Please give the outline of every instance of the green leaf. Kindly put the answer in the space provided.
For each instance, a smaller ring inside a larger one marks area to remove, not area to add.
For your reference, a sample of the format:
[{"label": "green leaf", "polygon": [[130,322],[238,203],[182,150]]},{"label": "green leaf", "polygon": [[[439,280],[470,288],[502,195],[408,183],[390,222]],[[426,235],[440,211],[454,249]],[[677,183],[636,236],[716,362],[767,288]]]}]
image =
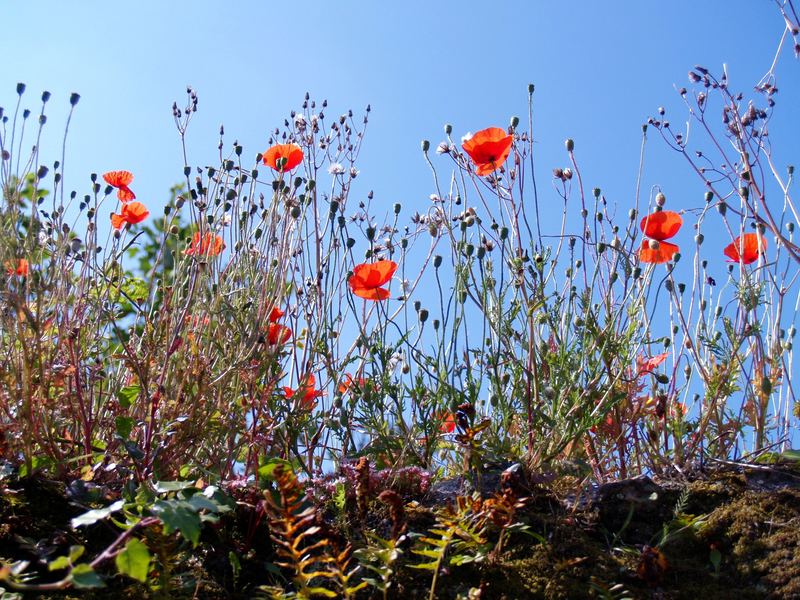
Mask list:
[{"label": "green leaf", "polygon": [[91,525],[101,520],[106,518],[114,512],[118,511],[123,508],[124,502],[123,500],[118,500],[107,507],[100,509],[94,509],[72,519],[71,523],[73,528],[75,528],[86,525]]},{"label": "green leaf", "polygon": [[155,491],[160,494],[180,491],[193,486],[193,482],[183,481],[161,481],[154,484]]},{"label": "green leaf", "polygon": [[141,388],[138,384],[124,387],[117,392],[117,397],[122,408],[127,408],[131,406],[139,396],[141,392]]},{"label": "green leaf", "polygon": [[201,526],[200,519],[197,514],[185,506],[177,505],[172,502],[158,500],[153,506],[153,511],[162,521],[164,525],[164,532],[168,534],[176,530],[180,531],[181,534],[195,546],[199,541]]},{"label": "green leaf", "polygon": [[282,465],[286,468],[292,469],[291,463],[287,460],[276,458],[270,458],[261,465],[258,470],[258,474],[259,478],[264,479],[272,480],[274,471],[277,466]]},{"label": "green leaf", "polygon": [[116,432],[121,438],[126,439],[128,438],[133,428],[134,420],[132,417],[124,416],[117,416],[115,420],[116,426]]},{"label": "green leaf", "polygon": [[146,582],[150,568],[151,555],[146,544],[134,538],[129,540],[122,551],[115,558],[116,565],[120,573],[127,575],[143,583]]},{"label": "green leaf", "polygon": [[80,588],[95,588],[104,587],[104,583],[94,570],[89,564],[84,563],[75,566],[71,571],[70,578],[75,587]]}]

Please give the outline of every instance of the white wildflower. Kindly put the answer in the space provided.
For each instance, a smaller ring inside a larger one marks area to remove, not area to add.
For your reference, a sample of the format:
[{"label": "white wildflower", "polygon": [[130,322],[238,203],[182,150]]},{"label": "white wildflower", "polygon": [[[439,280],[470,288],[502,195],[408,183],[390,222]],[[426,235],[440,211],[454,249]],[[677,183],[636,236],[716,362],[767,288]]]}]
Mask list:
[{"label": "white wildflower", "polygon": [[332,175],[339,175],[344,173],[345,171],[344,167],[338,162],[335,162],[330,164],[328,168],[328,173]]}]

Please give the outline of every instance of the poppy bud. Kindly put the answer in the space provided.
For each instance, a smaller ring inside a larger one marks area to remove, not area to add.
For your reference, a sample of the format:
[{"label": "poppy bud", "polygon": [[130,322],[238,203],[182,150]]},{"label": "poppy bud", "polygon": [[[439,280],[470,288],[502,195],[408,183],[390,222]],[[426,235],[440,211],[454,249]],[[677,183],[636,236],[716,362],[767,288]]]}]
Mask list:
[{"label": "poppy bud", "polygon": [[561,179],[563,180],[563,170],[560,168],[554,168],[553,170],[553,174],[554,178]]},{"label": "poppy bud", "polygon": [[445,133],[449,136],[452,132],[452,125],[448,123],[449,124],[445,124],[444,129]]},{"label": "poppy bud", "polygon": [[572,180],[573,173],[571,169],[566,167],[563,171],[563,175],[564,179],[568,180]]},{"label": "poppy bud", "polygon": [[466,256],[469,257],[474,253],[475,248],[473,244],[467,244],[466,248],[465,249]]},{"label": "poppy bud", "polygon": [[596,219],[598,222],[602,222],[603,220],[603,216],[602,212],[597,212],[596,215]]},{"label": "poppy bud", "polygon": [[672,259],[675,263],[679,262],[681,258],[681,254],[680,252],[676,252],[673,256]]},{"label": "poppy bud", "polygon": [[606,244],[602,242],[601,242],[597,244],[597,250],[598,254],[602,254],[605,250],[606,248]]},{"label": "poppy bud", "polygon": [[366,230],[366,236],[369,241],[373,241],[375,236],[376,231],[374,227],[367,227]]},{"label": "poppy bud", "polygon": [[789,176],[793,175],[794,171],[794,165],[788,165],[787,170]]},{"label": "poppy bud", "polygon": [[516,116],[512,116],[510,120],[510,128],[515,129],[519,124],[520,119]]},{"label": "poppy bud", "polygon": [[678,290],[680,294],[683,294],[685,291],[686,286],[685,283],[679,283],[678,286]]},{"label": "poppy bud", "polygon": [[528,94],[531,95],[534,93],[535,88],[534,84],[530,83],[532,84],[528,84]]},{"label": "poppy bud", "polygon": [[481,260],[485,257],[486,249],[484,246],[480,246],[477,251],[477,257],[480,261]]},{"label": "poppy bud", "polygon": [[660,244],[657,240],[653,239],[649,239],[648,241],[648,245],[650,249],[655,251],[659,249],[660,248]]},{"label": "poppy bud", "polygon": [[595,198],[599,198],[601,194],[601,189],[597,187],[593,188],[593,195]]},{"label": "poppy bud", "polygon": [[664,283],[664,286],[666,290],[670,292],[674,290],[672,281],[668,280],[667,279]]},{"label": "poppy bud", "polygon": [[507,239],[509,231],[507,227],[501,227],[500,232],[500,239],[503,240]]},{"label": "poppy bud", "polygon": [[702,234],[698,234],[695,236],[695,240],[698,246],[702,244],[704,240],[704,235]]},{"label": "poppy bud", "polygon": [[427,153],[430,147],[430,143],[429,140],[423,140],[421,143],[421,148],[423,152],[423,153]]},{"label": "poppy bud", "polygon": [[727,206],[725,202],[724,201],[720,201],[717,205],[717,209],[720,214],[720,215],[725,216],[725,215],[727,211]]},{"label": "poppy bud", "polygon": [[401,247],[402,249],[406,249],[408,246],[408,239],[404,237],[404,238],[401,239]]},{"label": "poppy bud", "polygon": [[429,233],[432,237],[436,237],[438,234],[438,229],[436,225],[433,222],[429,223],[428,228]]},{"label": "poppy bud", "polygon": [[742,198],[746,200],[749,196],[749,188],[747,187],[740,187],[739,189],[739,193]]},{"label": "poppy bud", "polygon": [[790,234],[794,232],[795,226],[796,225],[792,222],[788,222],[786,226],[787,228],[787,230]]},{"label": "poppy bud", "polygon": [[173,225],[170,229],[170,233],[173,235],[178,235],[179,233],[179,228],[177,225]]},{"label": "poppy bud", "polygon": [[708,191],[704,193],[704,198],[707,203],[710,202],[713,198],[713,192]]},{"label": "poppy bud", "polygon": [[574,141],[570,138],[568,138],[565,142],[565,147],[568,152],[572,152],[574,149]]},{"label": "poppy bud", "polygon": [[666,201],[666,199],[665,195],[661,192],[660,192],[656,195],[655,202],[656,200],[656,205],[660,207],[663,207]]},{"label": "poppy bud", "polygon": [[299,206],[295,206],[291,209],[290,213],[293,218],[298,219],[301,214],[301,210]]},{"label": "poppy bud", "polygon": [[641,275],[641,268],[639,267],[635,267],[633,270],[632,275],[634,279],[639,279],[639,278]]},{"label": "poppy bud", "polygon": [[70,96],[69,102],[73,107],[77,105],[80,99],[80,95],[76,93],[72,93]]},{"label": "poppy bud", "polygon": [[433,328],[438,331],[440,325],[440,321],[438,319],[434,319],[433,322]]},{"label": "poppy bud", "polygon": [[434,258],[433,262],[434,268],[438,269],[441,265],[442,261],[442,256],[437,254]]},{"label": "poppy bud", "polygon": [[700,303],[700,309],[701,311],[705,311],[707,307],[707,301],[705,300],[701,300]]}]

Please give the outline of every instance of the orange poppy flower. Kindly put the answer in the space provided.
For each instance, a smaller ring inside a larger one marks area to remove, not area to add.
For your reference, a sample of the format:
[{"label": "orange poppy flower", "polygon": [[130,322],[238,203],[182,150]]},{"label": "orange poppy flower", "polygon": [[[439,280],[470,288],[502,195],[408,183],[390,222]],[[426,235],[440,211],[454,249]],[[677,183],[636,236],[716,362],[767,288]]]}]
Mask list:
[{"label": "orange poppy flower", "polygon": [[9,261],[5,263],[6,269],[8,275],[15,275],[25,277],[27,277],[29,272],[29,264],[27,259],[22,258],[17,260],[16,267],[13,262]]},{"label": "orange poppy flower", "polygon": [[745,264],[750,264],[758,260],[759,255],[765,253],[767,246],[767,240],[764,236],[760,236],[760,245],[759,242],[759,235],[755,233],[748,233],[738,237],[734,242],[725,247],[724,253],[730,260],[727,262],[741,262]]},{"label": "orange poppy flower", "polygon": [[[296,144],[278,144],[269,148],[263,155],[263,163],[275,170],[286,172],[291,171],[301,163],[303,159],[303,150]],[[279,159],[287,159],[282,168],[278,166]]]},{"label": "orange poppy flower", "polygon": [[348,283],[353,293],[362,298],[372,300],[383,300],[389,297],[389,291],[381,286],[390,281],[398,266],[394,261],[386,260],[382,260],[372,263],[364,263],[354,266],[353,275],[349,278]]},{"label": "orange poppy flower", "polygon": [[658,211],[643,217],[640,223],[640,227],[645,236],[659,241],[663,241],[674,236],[682,226],[682,218],[677,212],[671,211]]},{"label": "orange poppy flower", "polygon": [[117,188],[117,196],[120,201],[124,202],[128,202],[136,198],[135,194],[128,187],[133,180],[133,176],[131,172],[123,170],[118,171],[113,171],[103,174],[104,180],[110,185]]},{"label": "orange poppy flower", "polygon": [[660,264],[670,261],[679,250],[679,246],[665,241],[652,240],[644,239],[639,255],[640,262]]},{"label": "orange poppy flower", "polygon": [[491,127],[475,133],[470,139],[463,142],[462,146],[465,152],[470,156],[476,167],[476,173],[480,176],[488,175],[503,165],[509,155],[513,141],[513,136],[509,134],[503,129],[496,127]]},{"label": "orange poppy flower", "polygon": [[225,247],[224,241],[221,236],[208,232],[203,235],[201,241],[201,236],[199,232],[195,232],[190,247],[183,252],[187,255],[196,255],[215,256],[220,254]]},{"label": "orange poppy flower", "polygon": [[111,224],[114,229],[119,229],[125,224],[135,224],[141,222],[149,216],[149,211],[142,203],[134,201],[122,205],[120,214],[113,213],[111,216]]},{"label": "orange poppy flower", "polygon": [[286,397],[289,401],[297,395],[299,404],[303,409],[312,410],[316,405],[316,399],[323,395],[323,392],[315,389],[316,383],[314,374],[309,374],[306,379],[304,384],[301,384],[297,389],[293,390],[286,385],[283,389]]},{"label": "orange poppy flower", "polygon": [[284,314],[284,311],[277,307],[273,307],[268,318],[269,322],[274,323],[278,321]]}]

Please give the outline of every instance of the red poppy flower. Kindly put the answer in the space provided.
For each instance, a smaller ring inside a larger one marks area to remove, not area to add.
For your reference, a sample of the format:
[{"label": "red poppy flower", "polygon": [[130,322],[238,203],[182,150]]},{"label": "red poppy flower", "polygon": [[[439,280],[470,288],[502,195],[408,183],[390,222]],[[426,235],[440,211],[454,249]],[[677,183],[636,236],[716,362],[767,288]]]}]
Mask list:
[{"label": "red poppy flower", "polygon": [[313,410],[316,404],[316,399],[324,394],[323,392],[315,389],[316,383],[314,374],[309,374],[306,379],[304,384],[301,384],[297,389],[293,390],[289,387],[283,387],[286,398],[290,400],[296,396],[299,396],[299,405],[306,410]]},{"label": "red poppy flower", "polygon": [[490,174],[504,164],[509,155],[513,141],[513,136],[509,134],[503,129],[496,127],[491,127],[475,133],[470,139],[463,142],[462,147],[475,164],[477,175],[482,176]]},{"label": "red poppy flower", "polygon": [[274,323],[278,321],[284,314],[284,311],[277,307],[273,307],[268,318],[269,322]]},{"label": "red poppy flower", "polygon": [[113,213],[111,216],[111,224],[114,229],[119,229],[125,224],[135,224],[141,222],[149,216],[149,211],[141,202],[130,202],[122,205],[120,214]]},{"label": "red poppy flower", "polygon": [[[263,163],[275,170],[286,172],[291,171],[301,163],[303,159],[303,150],[296,144],[278,144],[269,148],[263,155]],[[286,159],[285,163],[282,168],[278,166],[279,159]]]},{"label": "red poppy flower", "polygon": [[647,263],[665,263],[672,259],[679,250],[677,245],[664,241],[674,236],[682,225],[682,217],[674,211],[657,211],[644,217],[640,223],[640,228],[649,239],[644,239],[639,255],[640,261]]},{"label": "red poppy flower", "polygon": [[368,384],[368,380],[364,377],[353,378],[351,374],[346,373],[343,380],[338,387],[338,391],[343,395],[349,392],[354,386],[359,389],[365,389]]},{"label": "red poppy flower", "polygon": [[222,237],[208,232],[203,235],[201,241],[201,236],[199,232],[195,232],[190,247],[183,252],[187,255],[196,255],[215,256],[220,254],[225,247]]},{"label": "red poppy flower", "polygon": [[725,247],[724,253],[730,260],[727,262],[741,262],[745,264],[750,264],[758,260],[759,255],[765,253],[767,246],[767,240],[763,235],[759,237],[757,233],[748,233],[736,238],[734,242]]},{"label": "red poppy flower", "polygon": [[644,217],[640,223],[640,227],[645,236],[660,241],[666,240],[674,236],[682,226],[682,218],[677,212],[671,211],[658,211]]},{"label": "red poppy flower", "polygon": [[123,170],[118,171],[113,171],[103,174],[104,180],[110,185],[117,188],[117,196],[120,201],[124,202],[128,202],[136,198],[135,194],[128,187],[133,180],[133,176],[131,172]]},{"label": "red poppy flower", "polygon": [[292,330],[288,327],[274,322],[270,322],[268,328],[268,342],[272,345],[283,345],[291,339],[293,334]]},{"label": "red poppy flower", "polygon": [[439,431],[443,433],[451,433],[455,430],[456,424],[455,417],[452,412],[447,412],[437,415],[442,421],[439,427]]},{"label": "red poppy flower", "polygon": [[13,262],[9,261],[5,263],[6,269],[8,275],[15,275],[25,277],[27,277],[29,272],[29,264],[27,259],[22,258],[17,260],[16,267]]},{"label": "red poppy flower", "polygon": [[679,250],[679,246],[665,241],[651,240],[645,239],[643,241],[639,256],[641,262],[659,264],[669,262]]},{"label": "red poppy flower", "polygon": [[637,365],[637,377],[640,377],[649,373],[652,373],[656,367],[657,367],[666,360],[668,356],[668,352],[663,353],[646,359],[642,356],[637,357],[636,361]]},{"label": "red poppy flower", "polygon": [[386,260],[382,260],[372,263],[364,263],[354,266],[353,275],[349,278],[348,283],[353,293],[362,298],[372,300],[383,300],[389,297],[389,291],[381,286],[390,281],[398,266],[394,261]]}]

